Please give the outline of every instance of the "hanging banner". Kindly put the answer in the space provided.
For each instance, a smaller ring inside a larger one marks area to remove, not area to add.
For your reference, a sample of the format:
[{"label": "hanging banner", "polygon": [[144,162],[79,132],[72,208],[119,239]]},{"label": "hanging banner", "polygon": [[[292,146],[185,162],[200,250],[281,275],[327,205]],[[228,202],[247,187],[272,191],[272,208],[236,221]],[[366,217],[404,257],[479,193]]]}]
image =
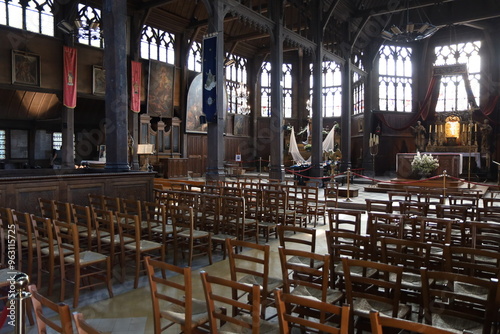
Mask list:
[{"label": "hanging banner", "polygon": [[77,92],[77,51],[75,48],[64,46],[64,53],[63,58],[64,66],[63,89],[63,106],[70,108],[76,108]]},{"label": "hanging banner", "polygon": [[217,82],[216,74],[217,68],[216,50],[217,42],[217,35],[211,35],[203,39],[203,62],[202,66],[203,76],[203,112],[206,116],[206,122],[217,122],[217,111],[216,104],[217,94],[216,90]]},{"label": "hanging banner", "polygon": [[135,61],[131,61],[131,95],[130,93],[131,99],[131,105],[130,107],[133,112],[140,112],[140,100],[141,96],[140,95],[141,85],[142,63]]}]

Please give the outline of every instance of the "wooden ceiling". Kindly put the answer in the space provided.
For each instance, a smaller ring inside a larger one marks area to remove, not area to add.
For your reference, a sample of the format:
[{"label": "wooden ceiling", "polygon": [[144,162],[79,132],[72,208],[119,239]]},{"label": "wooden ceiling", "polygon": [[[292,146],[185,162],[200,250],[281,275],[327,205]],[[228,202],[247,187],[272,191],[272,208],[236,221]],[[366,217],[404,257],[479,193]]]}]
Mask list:
[{"label": "wooden ceiling", "polygon": [[[492,34],[500,30],[500,0],[396,0],[392,1],[382,0],[322,0],[323,12],[322,25],[324,29],[323,39],[326,50],[345,58],[346,45],[350,51],[361,51],[373,43],[383,43],[379,33],[386,27],[399,24],[408,14],[413,21],[428,21],[441,28],[457,25]],[[254,19],[260,17],[263,23],[270,18],[269,2],[277,0],[228,0],[224,28],[226,51],[249,58],[267,54],[270,49],[269,31]],[[206,32],[208,15],[205,5],[206,0],[128,0],[129,12],[140,11],[146,13],[145,24],[167,31],[180,34],[185,33],[188,38],[200,41]],[[285,27],[296,34],[311,41],[314,40],[312,24],[319,17],[314,11],[315,0],[284,0],[283,20]],[[286,39],[284,47],[285,51],[294,51],[303,47],[294,41]]]}]

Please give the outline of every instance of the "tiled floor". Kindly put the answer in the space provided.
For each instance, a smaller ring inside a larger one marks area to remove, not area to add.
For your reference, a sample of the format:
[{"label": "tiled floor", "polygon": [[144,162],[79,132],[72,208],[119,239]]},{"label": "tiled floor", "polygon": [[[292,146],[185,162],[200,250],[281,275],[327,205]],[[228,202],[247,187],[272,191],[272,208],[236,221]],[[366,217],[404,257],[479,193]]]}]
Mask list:
[{"label": "tiled floor", "polygon": [[[138,289],[133,289],[133,283],[132,272],[129,272],[126,282],[122,284],[115,280],[113,287],[115,296],[110,299],[105,289],[83,292],[80,299],[80,307],[74,311],[82,312],[86,320],[105,333],[119,334],[126,333],[130,334],[153,333],[153,324],[151,300],[148,283],[145,276],[141,277]],[[229,278],[229,265],[228,260],[222,260],[220,254],[215,257],[215,264],[207,266],[208,262],[203,259],[197,259],[193,265],[194,272],[193,279],[194,298],[204,299],[203,292],[198,272],[202,269],[211,274]],[[364,208],[365,198],[380,199],[387,199],[387,194],[383,193],[369,192],[363,190],[370,184],[356,182],[349,186],[353,189],[358,189],[358,196],[349,198],[339,198],[339,207]],[[278,254],[278,241],[272,238],[269,242],[271,246],[271,276],[281,277],[281,272]],[[324,232],[326,227],[321,220],[317,227],[318,232],[316,252],[321,253],[327,253],[325,241]],[[179,326],[174,326],[165,333],[180,333]],[[5,325],[0,333],[11,333],[13,329]],[[35,328],[31,328],[28,333],[36,333]],[[71,305],[73,300],[69,299],[64,302]],[[67,290],[67,295],[71,295],[71,286]],[[56,292],[52,299],[58,298],[58,293]],[[120,273],[116,272],[116,278]],[[172,249],[169,254],[171,257]]]}]

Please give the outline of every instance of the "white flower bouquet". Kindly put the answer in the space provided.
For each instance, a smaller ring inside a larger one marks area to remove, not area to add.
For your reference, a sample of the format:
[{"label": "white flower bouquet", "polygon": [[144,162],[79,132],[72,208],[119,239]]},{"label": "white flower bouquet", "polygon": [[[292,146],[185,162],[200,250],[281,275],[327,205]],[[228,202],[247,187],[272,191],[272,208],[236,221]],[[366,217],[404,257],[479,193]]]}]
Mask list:
[{"label": "white flower bouquet", "polygon": [[439,167],[439,161],[430,154],[420,154],[420,152],[417,152],[417,154],[414,158],[411,163],[412,171],[422,175],[430,174],[431,173]]}]

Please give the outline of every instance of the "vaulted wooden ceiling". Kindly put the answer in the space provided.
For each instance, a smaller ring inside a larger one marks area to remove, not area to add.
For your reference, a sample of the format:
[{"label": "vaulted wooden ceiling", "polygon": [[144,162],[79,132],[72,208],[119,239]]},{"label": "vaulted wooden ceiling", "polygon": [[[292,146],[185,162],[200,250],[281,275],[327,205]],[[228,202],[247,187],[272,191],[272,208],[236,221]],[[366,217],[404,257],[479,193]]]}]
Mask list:
[{"label": "vaulted wooden ceiling", "polygon": [[[355,51],[360,51],[373,42],[382,43],[380,36],[381,30],[394,24],[398,25],[409,16],[412,21],[428,21],[441,28],[453,25],[470,28],[491,34],[500,30],[500,0],[392,0],[324,0],[322,24],[324,31],[323,37],[325,48],[343,58],[346,46]],[[200,41],[206,32],[208,15],[205,6],[205,0],[128,0],[130,11],[147,11],[146,24],[174,33],[186,33],[188,37]],[[268,53],[270,48],[269,32],[253,20],[232,10],[232,7],[242,6],[267,19],[270,17],[269,3],[276,0],[229,0],[228,13],[225,18],[224,31],[227,51],[247,57]],[[314,40],[312,22],[319,17],[313,11],[315,0],[284,0],[283,20],[286,28],[310,40]],[[295,50],[300,46],[286,41],[285,50]]]}]

